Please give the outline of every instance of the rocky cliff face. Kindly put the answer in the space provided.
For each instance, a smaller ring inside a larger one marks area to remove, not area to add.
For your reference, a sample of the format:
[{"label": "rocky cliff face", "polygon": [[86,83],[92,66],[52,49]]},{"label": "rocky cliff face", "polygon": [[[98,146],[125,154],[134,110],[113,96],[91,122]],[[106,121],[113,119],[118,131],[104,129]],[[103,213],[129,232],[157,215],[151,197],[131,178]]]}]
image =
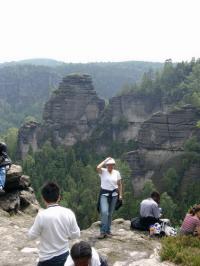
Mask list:
[{"label": "rocky cliff face", "polygon": [[134,93],[130,93],[125,95],[114,97],[110,100],[111,115],[112,119],[111,120],[113,125],[117,125],[124,120],[126,123],[126,127],[122,130],[119,131],[116,126],[113,129],[113,139],[116,139],[126,141],[133,139],[137,140],[139,131],[143,123],[147,120],[151,118],[152,114],[159,111],[163,109],[163,106],[159,97],[153,97],[141,96]]},{"label": "rocky cliff face", "polygon": [[81,75],[73,74],[65,77],[59,87],[59,88],[52,96],[45,106],[43,115],[45,131],[51,132],[51,136],[54,143],[58,144],[62,144],[66,146],[71,146],[80,140],[86,140],[90,135],[92,130],[96,124],[97,120],[104,108],[104,101],[98,98],[96,93],[93,87],[91,77],[88,75]]},{"label": "rocky cliff face", "polygon": [[19,131],[18,148],[21,159],[26,155],[30,145],[34,151],[45,141],[50,140],[54,145],[58,144],[66,146],[66,147],[71,146],[77,142],[88,139],[92,132],[104,108],[104,101],[99,98],[98,97],[93,87],[92,81],[90,76],[85,74],[85,75],[73,74],[66,76],[60,84],[58,90],[54,91],[50,99],[45,106],[43,115],[44,123],[41,125],[34,123],[25,124]]},{"label": "rocky cliff face", "polygon": [[159,112],[155,114],[148,120],[143,123],[138,134],[138,142],[139,147],[136,151],[132,151],[126,154],[125,157],[129,164],[132,170],[132,175],[135,193],[140,193],[146,180],[157,177],[155,178],[158,183],[158,177],[162,177],[165,171],[174,165],[179,165],[183,155],[184,155],[184,144],[190,137],[199,135],[200,130],[195,126],[200,119],[200,111],[189,105],[177,110],[166,113]]},{"label": "rocky cliff face", "polygon": [[38,138],[41,134],[41,126],[39,123],[35,122],[28,122],[22,126],[19,131],[18,140],[18,157],[20,158],[24,158],[28,152],[30,148],[31,147],[34,153],[38,148],[39,142],[39,138]]}]

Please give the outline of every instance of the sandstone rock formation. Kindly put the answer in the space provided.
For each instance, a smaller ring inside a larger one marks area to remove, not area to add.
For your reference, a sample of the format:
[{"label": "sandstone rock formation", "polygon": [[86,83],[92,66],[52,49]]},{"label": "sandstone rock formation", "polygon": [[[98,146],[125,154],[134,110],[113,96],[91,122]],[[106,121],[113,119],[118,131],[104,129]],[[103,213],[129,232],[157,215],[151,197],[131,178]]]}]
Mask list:
[{"label": "sandstone rock formation", "polygon": [[[191,136],[199,136],[199,130],[196,125],[200,118],[200,112],[195,108],[189,105],[180,109],[165,113],[159,112],[155,114],[148,120],[143,123],[140,130],[139,129],[138,138],[139,148],[135,151],[131,151],[126,154],[125,157],[129,164],[132,170],[132,176],[134,184],[134,189],[136,193],[140,193],[145,181],[151,178],[158,177],[162,177],[164,172],[170,167],[179,163],[184,153],[184,144]],[[159,188],[159,182],[158,178],[156,180]]]},{"label": "sandstone rock formation", "polygon": [[113,139],[127,141],[133,139],[137,140],[139,131],[143,123],[151,118],[152,114],[157,112],[163,110],[164,107],[159,97],[150,97],[146,96],[138,95],[134,93],[125,94],[120,96],[113,97],[110,101],[111,115],[111,120],[113,125],[120,123],[120,119],[124,119],[127,123],[127,127],[122,130],[120,130],[116,127],[113,128]]},{"label": "sandstone rock formation", "polygon": [[[166,262],[160,262],[159,256],[158,254],[161,246],[158,240],[149,239],[148,235],[141,234],[135,231],[130,231],[130,221],[125,221],[122,219],[113,220],[113,231],[115,234],[112,239],[98,240],[97,236],[99,232],[99,222],[94,223],[90,228],[81,232],[81,239],[89,242],[93,246],[94,246],[99,253],[108,259],[109,265],[120,266],[130,265],[131,266],[141,266],[145,265],[154,266],[169,266],[174,264]],[[38,239],[33,241],[27,241],[27,232],[33,222],[33,218],[25,214],[9,217],[4,212],[0,211],[0,232],[1,236],[0,247],[0,264],[3,266],[15,266],[13,265],[22,266],[36,266],[38,255],[38,247],[39,243]],[[70,241],[70,245],[72,245],[74,241]]]},{"label": "sandstone rock formation", "polygon": [[45,106],[43,115],[44,123],[41,125],[34,123],[29,123],[25,125],[20,129],[18,143],[18,148],[21,158],[25,157],[30,145],[34,151],[40,144],[45,142],[43,141],[49,140],[54,144],[60,144],[67,147],[72,145],[79,141],[85,140],[89,138],[96,123],[104,108],[104,101],[99,98],[98,97],[93,87],[92,81],[90,76],[85,74],[81,75],[77,74],[71,74],[66,76],[60,84],[58,90],[54,91],[50,99]]},{"label": "sandstone rock formation", "polygon": [[21,166],[12,164],[10,169],[8,170],[6,178],[5,190],[5,194],[0,195],[0,211],[2,208],[2,210],[7,212],[11,214],[15,214],[21,211],[25,213],[34,214],[34,216],[37,212],[39,208],[39,204],[36,199],[35,196],[34,192],[31,186],[30,178],[29,177],[22,174],[22,170]]},{"label": "sandstone rock formation", "polygon": [[31,147],[34,153],[38,148],[38,136],[40,136],[41,126],[40,124],[34,121],[31,121],[26,123],[20,128],[18,138],[18,157],[20,158],[24,158],[28,152],[30,148]]}]

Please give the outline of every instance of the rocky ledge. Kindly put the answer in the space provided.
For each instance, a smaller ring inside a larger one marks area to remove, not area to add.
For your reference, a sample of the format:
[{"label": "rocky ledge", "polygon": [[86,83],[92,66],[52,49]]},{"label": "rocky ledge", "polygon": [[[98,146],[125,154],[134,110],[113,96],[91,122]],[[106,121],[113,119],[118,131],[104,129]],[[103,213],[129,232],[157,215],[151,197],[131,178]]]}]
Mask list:
[{"label": "rocky ledge", "polygon": [[35,215],[37,212],[39,208],[39,204],[36,199],[35,196],[33,188],[31,186],[30,177],[22,174],[22,167],[19,165],[12,164],[10,169],[8,170],[6,178],[5,190],[5,194],[1,194],[0,197],[0,210],[2,210],[10,214],[15,214],[19,212],[22,212]]},{"label": "rocky ledge", "polygon": [[[84,240],[89,241],[91,245],[95,247],[99,253],[107,258],[110,265],[119,266],[123,266],[127,265],[134,266],[146,265],[151,266],[169,266],[174,264],[166,262],[160,262],[159,255],[159,251],[161,247],[159,241],[150,239],[147,235],[133,231],[130,231],[130,221],[126,221],[122,219],[113,220],[113,231],[114,235],[112,238],[103,240],[98,240],[96,236],[98,235],[100,222],[96,222],[88,229],[81,232],[81,238]],[[33,224],[33,219],[31,216],[24,214],[8,217],[7,213],[3,211],[0,211],[0,232],[1,236],[0,247],[1,252],[0,255],[0,261],[2,266],[20,266],[24,265],[29,266],[34,266],[36,265],[39,241],[38,240],[32,241],[27,241],[27,236],[28,228]],[[74,242],[70,242],[71,246]]]}]

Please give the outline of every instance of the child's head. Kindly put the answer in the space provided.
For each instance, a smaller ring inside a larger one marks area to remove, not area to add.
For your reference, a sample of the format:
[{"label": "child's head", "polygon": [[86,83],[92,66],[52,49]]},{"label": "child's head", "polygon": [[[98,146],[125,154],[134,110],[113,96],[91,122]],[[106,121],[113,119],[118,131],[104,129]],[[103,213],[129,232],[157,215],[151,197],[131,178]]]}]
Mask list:
[{"label": "child's head", "polygon": [[43,198],[46,203],[55,203],[59,201],[60,199],[60,190],[57,184],[53,182],[49,182],[45,184],[42,188],[41,193]]},{"label": "child's head", "polygon": [[80,242],[74,244],[71,249],[70,253],[75,265],[76,266],[88,266],[90,261],[92,257],[92,250],[90,244],[84,241],[80,241]]}]

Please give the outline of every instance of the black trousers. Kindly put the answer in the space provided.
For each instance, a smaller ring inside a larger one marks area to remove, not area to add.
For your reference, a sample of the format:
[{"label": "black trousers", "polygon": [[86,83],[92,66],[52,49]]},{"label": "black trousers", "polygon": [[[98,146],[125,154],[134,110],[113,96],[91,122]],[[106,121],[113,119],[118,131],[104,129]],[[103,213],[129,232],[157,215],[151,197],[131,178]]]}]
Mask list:
[{"label": "black trousers", "polygon": [[140,217],[140,221],[141,225],[144,229],[144,230],[148,231],[150,226],[156,223],[161,223],[160,219],[159,218],[151,217]]},{"label": "black trousers", "polygon": [[69,254],[69,252],[67,252],[65,253],[54,257],[49,260],[44,261],[40,261],[37,266],[64,266],[64,265]]}]

